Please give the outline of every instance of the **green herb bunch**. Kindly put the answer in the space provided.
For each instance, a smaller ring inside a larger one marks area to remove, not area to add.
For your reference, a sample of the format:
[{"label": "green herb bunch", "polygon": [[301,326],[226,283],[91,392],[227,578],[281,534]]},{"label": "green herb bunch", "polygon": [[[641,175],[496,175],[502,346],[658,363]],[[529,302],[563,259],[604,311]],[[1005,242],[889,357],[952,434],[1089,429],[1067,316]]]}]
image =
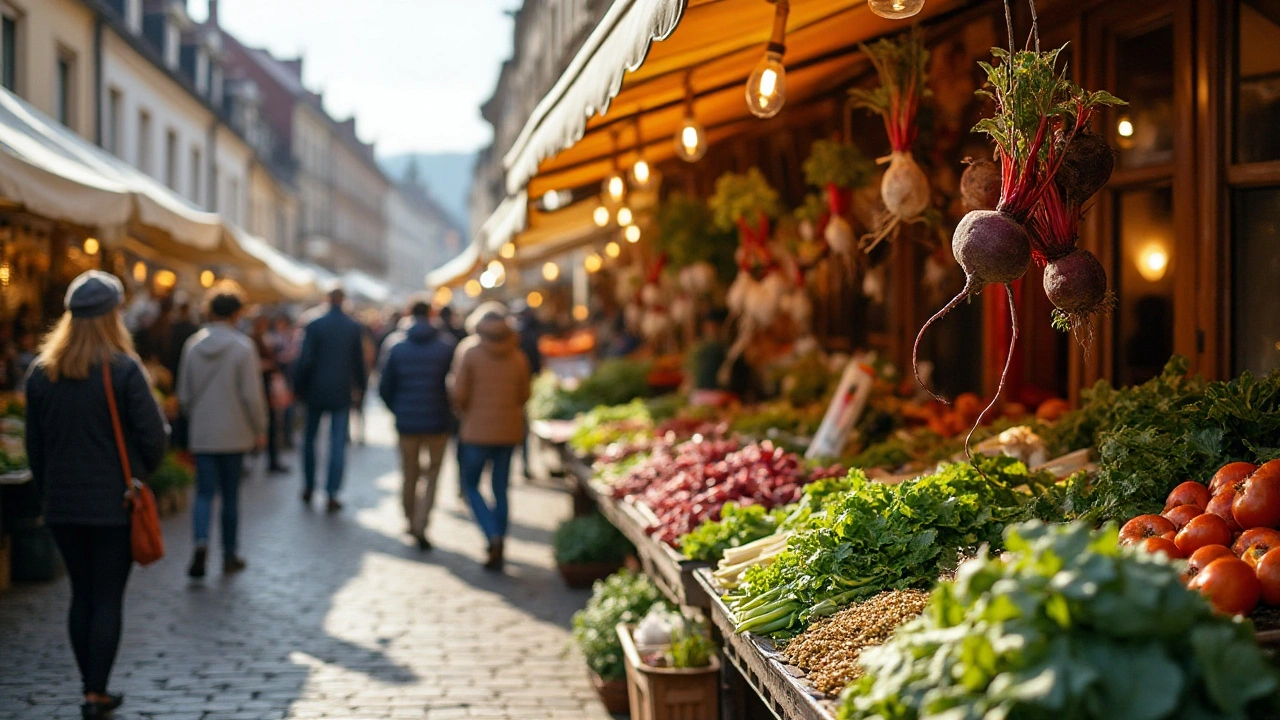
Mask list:
[{"label": "green herb bunch", "polygon": [[692,532],[680,538],[680,549],[685,556],[694,560],[707,561],[718,561],[727,549],[741,546],[775,533],[787,510],[782,508],[771,511],[758,504],[742,506],[732,500],[722,507],[720,520],[705,522]]},{"label": "green herb bunch", "polygon": [[854,106],[864,108],[883,116],[891,146],[896,151],[909,151],[917,132],[916,116],[920,99],[932,94],[926,85],[929,54],[918,27],[896,39],[885,39],[869,45],[864,44],[860,47],[870,59],[878,73],[881,84],[875,90],[855,89],[849,92]]},{"label": "green herb bunch", "polygon": [[603,563],[623,562],[635,550],[627,538],[599,513],[593,514],[567,520],[558,527],[553,536],[553,549],[556,562],[562,564],[573,564],[598,562]]},{"label": "green herb bunch", "polygon": [[601,448],[616,442],[635,440],[652,434],[653,423],[647,404],[642,400],[637,399],[622,405],[599,406],[582,415],[569,441],[570,447],[580,455],[589,455]]},{"label": "green herb bunch", "polygon": [[830,185],[845,189],[853,189],[865,187],[871,183],[875,176],[876,170],[874,163],[864,155],[856,145],[840,141],[820,139],[812,144],[809,156],[804,162],[802,167],[807,184],[820,188],[824,188]]},{"label": "green herb bunch", "polygon": [[1052,718],[1063,720],[1165,720],[1276,718],[1277,673],[1260,652],[1250,624],[1216,614],[1205,599],[1181,585],[1176,567],[1162,557],[1119,548],[1115,526],[1096,533],[1083,524],[1047,525],[1034,522],[1010,528],[1006,538],[1007,560],[984,552],[960,568],[955,581],[938,585],[923,616],[902,626],[888,643],[861,655],[866,674],[846,691],[839,714],[841,720]]},{"label": "green herb bunch", "polygon": [[786,636],[802,630],[812,617],[832,614],[842,606],[882,591],[932,586],[939,576],[955,568],[962,556],[983,544],[999,545],[1005,525],[1025,518],[1030,497],[1023,488],[1038,491],[1050,478],[1031,473],[1024,464],[1006,456],[974,458],[983,471],[968,463],[949,464],[936,473],[893,486],[869,481],[860,469],[849,472],[850,489],[830,495],[819,512],[811,512],[807,521],[795,526],[786,551],[770,565],[747,571],[743,588],[726,598],[736,616],[739,632]]},{"label": "green herb bunch", "polygon": [[703,668],[710,665],[712,656],[715,652],[715,646],[709,637],[705,623],[691,621],[686,619],[673,633],[670,652],[672,668],[685,669]]},{"label": "green herb bunch", "polygon": [[622,648],[616,632],[617,623],[638,623],[655,603],[661,602],[661,596],[655,585],[646,577],[624,569],[605,579],[595,583],[592,595],[585,608],[574,614],[572,634],[574,642],[585,658],[589,668],[605,682],[625,679],[625,667]]},{"label": "green herb bunch", "polygon": [[740,221],[754,227],[761,217],[776,218],[780,212],[780,202],[778,193],[768,182],[758,168],[752,167],[744,174],[726,173],[718,178],[715,184],[715,193],[709,202],[716,226],[725,231],[736,230]]},{"label": "green herb bunch", "polygon": [[673,192],[662,201],[656,212],[656,243],[658,248],[667,254],[671,268],[683,268],[703,261],[715,267],[719,278],[724,281],[731,281],[735,270],[734,255],[737,245],[737,239],[734,233],[717,225],[707,202],[695,196],[679,192]]},{"label": "green herb bunch", "polygon": [[552,373],[546,372],[534,380],[527,409],[531,418],[568,420],[602,405],[608,406],[621,405],[649,395],[648,375],[652,366],[649,361],[624,359],[608,360],[602,363],[575,388],[569,389]]}]

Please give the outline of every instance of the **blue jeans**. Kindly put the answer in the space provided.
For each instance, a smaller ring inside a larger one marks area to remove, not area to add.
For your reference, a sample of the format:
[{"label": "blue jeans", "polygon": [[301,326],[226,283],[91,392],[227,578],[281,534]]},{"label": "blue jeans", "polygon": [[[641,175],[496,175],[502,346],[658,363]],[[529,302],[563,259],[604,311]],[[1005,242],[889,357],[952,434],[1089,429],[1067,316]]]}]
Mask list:
[{"label": "blue jeans", "polygon": [[330,498],[335,498],[342,485],[345,463],[345,451],[348,440],[348,433],[350,413],[349,409],[327,411],[319,410],[308,407],[306,411],[306,421],[302,452],[303,457],[305,489],[310,493],[315,490],[317,465],[316,441],[323,415],[330,414],[330,442],[326,491]]},{"label": "blue jeans", "polygon": [[[502,446],[459,443],[458,453],[462,488],[475,518],[488,540],[506,536],[508,525],[508,487],[514,446]],[[479,489],[480,481],[487,463],[492,463],[491,481],[494,504],[492,508],[487,504]]]},{"label": "blue jeans", "polygon": [[215,494],[221,494],[221,535],[224,557],[230,558],[236,556],[238,527],[238,496],[244,456],[244,453],[196,454],[196,497],[193,509],[193,523],[195,546],[207,546],[209,542],[211,513]]}]

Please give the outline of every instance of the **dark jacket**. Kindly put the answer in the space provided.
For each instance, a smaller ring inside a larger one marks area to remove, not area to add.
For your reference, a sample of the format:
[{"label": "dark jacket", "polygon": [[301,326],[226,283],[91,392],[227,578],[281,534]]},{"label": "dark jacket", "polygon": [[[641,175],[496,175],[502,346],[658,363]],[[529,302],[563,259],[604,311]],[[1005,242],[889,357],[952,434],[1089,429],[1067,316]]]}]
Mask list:
[{"label": "dark jacket", "polygon": [[429,322],[421,321],[415,323],[406,330],[389,336],[379,387],[379,395],[396,417],[397,431],[403,435],[448,433],[452,426],[452,414],[446,386],[455,346],[452,335],[443,332]]},{"label": "dark jacket", "polygon": [[542,372],[543,359],[539,347],[539,340],[543,334],[543,329],[540,322],[530,314],[524,317],[521,323],[519,335],[519,344],[528,361],[532,375],[538,375]]},{"label": "dark jacket", "polygon": [[[121,526],[129,524],[129,517],[123,506],[125,479],[116,443],[100,365],[91,370],[87,380],[62,379],[53,383],[38,363],[32,367],[27,383],[26,446],[34,479],[43,492],[47,524],[77,524],[101,526]],[[134,359],[121,355],[112,363],[113,386],[130,459],[131,471],[137,477],[147,479],[159,466],[166,450],[167,428],[144,371]]]},{"label": "dark jacket", "polygon": [[348,316],[337,306],[333,306],[327,313],[318,317],[307,325],[294,379],[295,392],[299,399],[311,409],[323,411],[334,411],[350,409],[354,392],[363,390],[368,379],[362,339],[363,333],[361,325]]}]

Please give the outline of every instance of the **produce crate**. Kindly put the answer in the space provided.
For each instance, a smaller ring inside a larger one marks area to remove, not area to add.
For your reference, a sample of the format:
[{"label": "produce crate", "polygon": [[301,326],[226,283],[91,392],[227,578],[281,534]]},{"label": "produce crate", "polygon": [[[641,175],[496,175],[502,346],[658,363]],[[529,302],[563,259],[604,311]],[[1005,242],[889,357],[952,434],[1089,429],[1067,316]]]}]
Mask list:
[{"label": "produce crate", "polygon": [[696,569],[712,567],[712,563],[692,560],[685,557],[665,543],[657,541],[645,531],[654,525],[652,515],[644,507],[631,502],[614,500],[607,485],[591,480],[587,485],[603,515],[629,539],[636,548],[637,555],[645,572],[669,600],[676,604],[705,610],[709,608],[709,600],[694,576]]},{"label": "produce crate", "polygon": [[713,656],[710,665],[704,668],[685,669],[654,667],[644,664],[633,641],[631,624],[618,624],[616,631],[623,648],[630,702],[631,720],[717,720],[719,704],[719,678],[720,666],[717,658]]},{"label": "produce crate", "polygon": [[695,576],[710,601],[710,616],[721,646],[723,659],[737,671],[777,720],[832,720],[835,716],[836,702],[815,688],[804,677],[803,671],[786,664],[770,639],[752,634],[736,635],[734,614],[722,601],[709,569],[696,571]]}]

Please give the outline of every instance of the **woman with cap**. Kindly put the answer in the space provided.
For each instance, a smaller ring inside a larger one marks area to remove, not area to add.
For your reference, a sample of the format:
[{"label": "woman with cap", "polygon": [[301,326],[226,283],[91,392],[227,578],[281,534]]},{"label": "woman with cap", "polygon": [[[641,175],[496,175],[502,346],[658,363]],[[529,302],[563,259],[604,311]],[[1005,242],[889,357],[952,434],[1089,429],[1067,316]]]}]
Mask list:
[{"label": "woman with cap", "polygon": [[132,471],[144,478],[159,466],[165,451],[168,430],[119,313],[125,294],[118,278],[99,271],[88,271],[75,279],[66,293],[66,312],[44,340],[27,382],[26,446],[34,479],[43,494],[45,518],[67,567],[72,593],[69,615],[70,639],[83,684],[82,718],[105,718],[123,699],[106,691],[121,635],[124,590],[131,566],[130,514],[123,498],[127,482],[117,448],[102,366],[108,366]]}]

